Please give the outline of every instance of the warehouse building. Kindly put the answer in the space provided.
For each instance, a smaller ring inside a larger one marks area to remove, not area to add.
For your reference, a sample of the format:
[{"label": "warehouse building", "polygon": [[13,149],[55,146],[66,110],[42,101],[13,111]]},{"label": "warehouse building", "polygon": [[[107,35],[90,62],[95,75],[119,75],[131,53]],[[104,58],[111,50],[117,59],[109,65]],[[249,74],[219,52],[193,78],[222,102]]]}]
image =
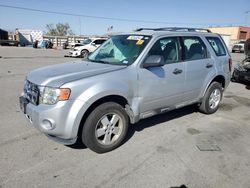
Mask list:
[{"label": "warehouse building", "polygon": [[221,35],[227,35],[229,38],[229,44],[226,46],[228,46],[230,50],[231,48],[234,44],[244,40],[244,41],[250,38],[250,27],[240,26],[220,26],[216,27],[211,27],[207,28],[210,29],[213,33],[217,33]]},{"label": "warehouse building", "polygon": [[231,40],[236,41],[242,40],[246,40],[246,39],[250,38],[250,27],[238,26],[229,26],[227,27],[209,27],[209,28],[212,32],[221,34],[226,35],[230,35]]}]

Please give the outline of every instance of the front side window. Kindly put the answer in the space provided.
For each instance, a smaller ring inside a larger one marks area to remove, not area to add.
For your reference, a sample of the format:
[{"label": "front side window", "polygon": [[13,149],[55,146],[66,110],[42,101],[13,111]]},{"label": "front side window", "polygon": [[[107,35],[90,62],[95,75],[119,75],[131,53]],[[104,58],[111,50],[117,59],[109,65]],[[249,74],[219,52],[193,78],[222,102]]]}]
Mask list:
[{"label": "front side window", "polygon": [[226,51],[221,41],[218,37],[206,37],[206,38],[213,49],[217,56],[224,56],[226,55]]},{"label": "front side window", "polygon": [[202,40],[198,37],[183,37],[184,49],[184,59],[187,60],[195,60],[207,58],[207,52],[206,47]]},{"label": "front side window", "polygon": [[166,64],[178,62],[180,61],[179,46],[179,42],[178,37],[166,37],[168,38],[163,38],[157,41],[153,46],[149,52],[149,55],[158,55],[163,56],[164,60]]},{"label": "front side window", "polygon": [[150,36],[138,35],[116,35],[118,36],[113,36],[106,41],[95,51],[88,57],[89,62],[90,61],[117,65],[129,65],[133,63],[137,58],[143,50],[150,40],[151,38]]}]

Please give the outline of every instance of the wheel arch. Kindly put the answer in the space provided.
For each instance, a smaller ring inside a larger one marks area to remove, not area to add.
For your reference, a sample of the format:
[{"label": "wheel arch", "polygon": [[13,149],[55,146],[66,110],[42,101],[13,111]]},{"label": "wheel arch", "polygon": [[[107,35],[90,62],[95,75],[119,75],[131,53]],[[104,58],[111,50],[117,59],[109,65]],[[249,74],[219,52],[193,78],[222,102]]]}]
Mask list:
[{"label": "wheel arch", "polygon": [[221,75],[216,76],[212,81],[211,81],[209,85],[211,85],[211,83],[216,81],[216,82],[220,83],[223,89],[225,88],[225,77]]},{"label": "wheel arch", "polygon": [[89,53],[89,50],[85,48],[81,49],[81,52],[85,50],[86,51]]},{"label": "wheel arch", "polygon": [[214,77],[207,85],[205,89],[202,94],[202,98],[204,96],[206,92],[209,87],[213,82],[217,82],[220,83],[224,91],[225,87],[225,83],[226,85],[225,81],[225,77],[222,75],[218,75]]},{"label": "wheel arch", "polygon": [[[104,103],[109,102],[114,102],[121,105],[122,107],[126,108],[129,103],[128,102],[126,98],[120,95],[108,95],[100,98],[91,104],[87,109],[83,115],[80,122],[77,134],[78,136],[76,137],[81,138],[79,137],[81,133],[85,122],[90,113],[98,106]],[[129,118],[130,120],[130,117]]]}]

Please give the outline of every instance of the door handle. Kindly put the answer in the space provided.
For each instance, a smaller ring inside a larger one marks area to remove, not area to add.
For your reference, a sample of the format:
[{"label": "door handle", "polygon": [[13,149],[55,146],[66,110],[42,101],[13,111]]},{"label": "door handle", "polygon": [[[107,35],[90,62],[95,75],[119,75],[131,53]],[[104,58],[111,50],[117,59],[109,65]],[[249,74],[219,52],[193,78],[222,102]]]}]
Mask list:
[{"label": "door handle", "polygon": [[182,73],[182,70],[177,68],[175,70],[174,68],[173,74],[178,74]]},{"label": "door handle", "polygon": [[206,68],[210,68],[214,66],[212,65],[214,64],[208,63],[206,64]]}]

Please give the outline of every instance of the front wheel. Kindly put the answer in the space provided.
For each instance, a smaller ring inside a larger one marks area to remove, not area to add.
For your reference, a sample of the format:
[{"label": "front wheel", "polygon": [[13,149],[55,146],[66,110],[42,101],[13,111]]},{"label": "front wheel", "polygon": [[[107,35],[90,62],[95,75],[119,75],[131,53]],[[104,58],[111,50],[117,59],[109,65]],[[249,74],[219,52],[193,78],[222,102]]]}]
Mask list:
[{"label": "front wheel", "polygon": [[235,74],[235,72],[234,70],[231,77],[231,81],[234,82],[239,82],[238,78]]},{"label": "front wheel", "polygon": [[220,101],[221,101],[223,92],[222,93],[222,88],[221,84],[217,82],[213,82],[208,88],[202,100],[202,102],[200,106],[199,105],[199,110],[204,113],[206,114],[210,114],[215,113],[218,109]]},{"label": "front wheel", "polygon": [[102,104],[94,109],[90,114],[87,119],[83,127],[82,136],[82,140],[85,145],[90,149],[98,153],[102,153],[110,151],[118,147],[123,141],[126,135],[128,128],[129,120],[128,122],[128,117],[124,108],[120,105],[116,103],[112,102],[109,102]]},{"label": "front wheel", "polygon": [[81,57],[85,59],[88,57],[89,51],[84,49],[84,50],[81,51]]}]

